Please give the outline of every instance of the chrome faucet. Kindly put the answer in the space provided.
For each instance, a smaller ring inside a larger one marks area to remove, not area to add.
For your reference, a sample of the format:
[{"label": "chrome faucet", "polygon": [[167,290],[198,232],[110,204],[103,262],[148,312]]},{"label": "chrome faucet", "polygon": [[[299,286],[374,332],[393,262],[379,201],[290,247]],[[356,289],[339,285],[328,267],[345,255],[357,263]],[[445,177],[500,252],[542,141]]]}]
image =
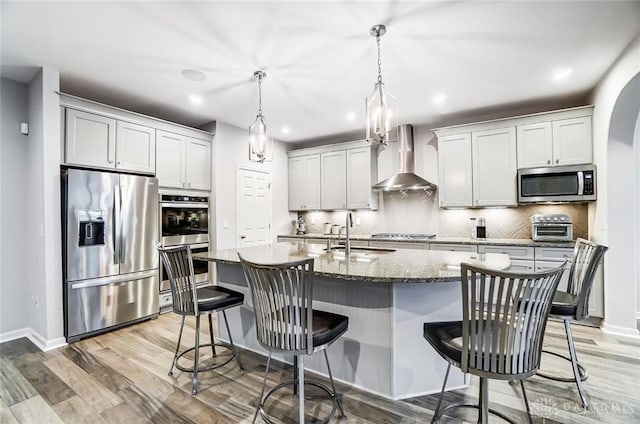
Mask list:
[{"label": "chrome faucet", "polygon": [[347,211],[346,216],[346,225],[345,246],[345,256],[349,256],[351,252],[350,227],[351,228],[353,224],[352,214],[351,211]]}]

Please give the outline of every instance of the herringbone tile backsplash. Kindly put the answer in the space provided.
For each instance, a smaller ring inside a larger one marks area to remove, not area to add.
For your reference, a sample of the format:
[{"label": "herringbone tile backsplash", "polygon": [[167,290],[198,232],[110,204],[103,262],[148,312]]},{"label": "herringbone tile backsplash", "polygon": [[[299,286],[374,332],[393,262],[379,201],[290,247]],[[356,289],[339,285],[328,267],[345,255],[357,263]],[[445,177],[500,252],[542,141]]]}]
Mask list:
[{"label": "herringbone tile backsplash", "polygon": [[[385,232],[414,233],[432,233],[442,237],[470,237],[470,217],[481,217],[486,219],[488,238],[531,238],[530,216],[537,213],[566,213],[572,216],[574,237],[588,237],[588,208],[586,204],[540,205],[523,206],[512,208],[456,209],[457,210],[439,209],[436,195],[421,192],[391,192],[382,194],[378,211],[361,211],[353,212],[354,220],[359,217],[360,225],[353,228],[353,234],[371,234]],[[303,213],[309,233],[322,233],[322,223],[329,222],[333,224],[345,225],[345,211],[338,212],[309,212]]]}]

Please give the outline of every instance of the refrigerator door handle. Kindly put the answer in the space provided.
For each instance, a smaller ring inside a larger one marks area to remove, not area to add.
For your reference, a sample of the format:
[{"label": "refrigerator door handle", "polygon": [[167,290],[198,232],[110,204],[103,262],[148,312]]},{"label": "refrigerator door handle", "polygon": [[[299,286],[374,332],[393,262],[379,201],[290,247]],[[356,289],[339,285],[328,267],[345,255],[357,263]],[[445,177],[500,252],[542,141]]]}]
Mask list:
[{"label": "refrigerator door handle", "polygon": [[114,188],[114,203],[112,211],[113,211],[113,219],[114,225],[112,226],[113,230],[114,250],[113,258],[114,260],[114,264],[119,264],[120,260],[121,240],[120,241],[121,233],[121,205],[120,186],[116,185]]},{"label": "refrigerator door handle", "polygon": [[[126,261],[126,248],[127,244],[125,238],[126,236],[125,231],[125,227],[123,221],[123,217],[122,192],[123,187],[121,183],[118,188],[119,192],[120,192],[119,197],[120,200],[119,213],[119,263],[123,265]],[[126,186],[124,186],[126,192]]]},{"label": "refrigerator door handle", "polygon": [[78,289],[108,285],[116,285],[128,282],[129,281],[139,280],[157,276],[159,271],[155,269],[153,270],[145,271],[121,275],[93,279],[88,281],[77,282],[71,284],[71,289],[75,290]]}]

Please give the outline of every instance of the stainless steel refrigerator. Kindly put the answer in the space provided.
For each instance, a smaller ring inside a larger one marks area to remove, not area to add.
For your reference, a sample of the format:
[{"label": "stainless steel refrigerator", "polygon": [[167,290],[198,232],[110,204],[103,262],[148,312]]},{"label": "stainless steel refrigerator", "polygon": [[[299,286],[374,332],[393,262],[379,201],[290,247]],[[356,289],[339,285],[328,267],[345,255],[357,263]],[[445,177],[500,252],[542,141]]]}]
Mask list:
[{"label": "stainless steel refrigerator", "polygon": [[158,199],[158,180],[151,177],[73,169],[62,169],[64,290],[65,336],[69,343],[129,324],[158,316],[159,268],[159,258],[156,248],[159,236]]}]

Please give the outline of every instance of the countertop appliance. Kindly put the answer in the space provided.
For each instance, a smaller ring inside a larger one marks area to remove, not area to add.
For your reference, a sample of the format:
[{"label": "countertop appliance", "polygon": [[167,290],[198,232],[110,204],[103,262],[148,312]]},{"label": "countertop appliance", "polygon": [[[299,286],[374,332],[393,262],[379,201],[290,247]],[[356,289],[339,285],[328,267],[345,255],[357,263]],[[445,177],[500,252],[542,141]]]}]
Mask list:
[{"label": "countertop appliance", "polygon": [[570,215],[566,214],[535,214],[531,216],[531,223],[532,239],[535,241],[569,241],[573,240],[573,227]]},{"label": "countertop appliance", "polygon": [[64,332],[67,342],[72,342],[132,323],[158,316],[159,258],[156,249],[158,238],[158,183],[156,178],[132,175],[74,169],[62,169],[63,235]]},{"label": "countertop appliance", "polygon": [[[193,254],[209,252],[209,209],[210,197],[206,195],[195,195],[191,192],[185,193],[166,192],[160,194],[160,202],[159,206],[161,239],[162,245],[169,246],[188,245]],[[172,307],[172,298],[169,277],[161,263],[160,268],[160,284],[159,293],[155,293],[159,300],[160,312],[169,312]],[[197,286],[207,285],[210,281],[209,263],[204,261],[193,261],[194,273]]]},{"label": "countertop appliance", "polygon": [[404,233],[377,233],[371,235],[372,239],[398,240],[426,240],[434,238],[436,234],[426,234]]},{"label": "countertop appliance", "polygon": [[577,165],[519,169],[517,177],[520,204],[529,203],[578,202],[596,201],[596,165],[586,165]]}]

